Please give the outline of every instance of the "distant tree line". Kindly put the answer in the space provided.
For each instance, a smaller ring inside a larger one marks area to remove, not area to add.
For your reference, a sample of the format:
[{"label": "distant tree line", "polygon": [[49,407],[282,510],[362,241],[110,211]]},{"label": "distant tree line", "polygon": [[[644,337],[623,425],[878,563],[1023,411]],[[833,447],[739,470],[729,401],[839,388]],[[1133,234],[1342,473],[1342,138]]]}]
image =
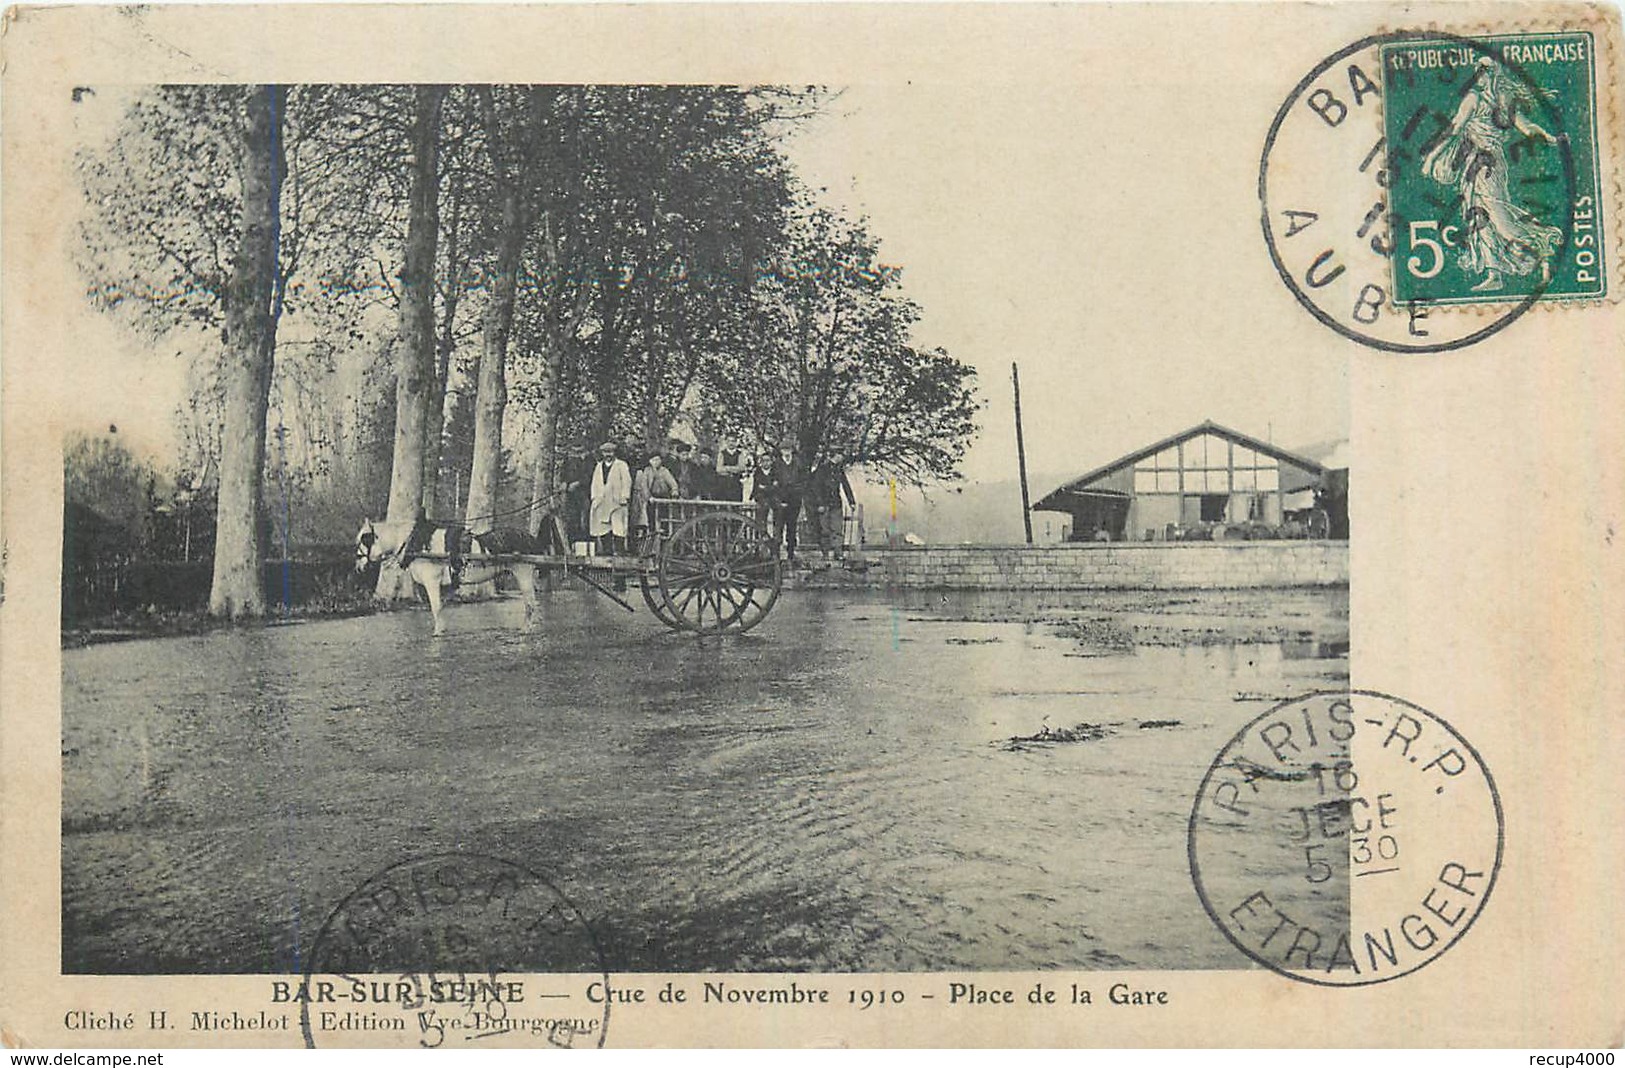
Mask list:
[{"label": "distant tree line", "polygon": [[868,473],[920,483],[952,477],[974,430],[973,370],[912,338],[920,313],[864,224],[823,205],[795,176],[783,143],[828,97],[815,88],[707,86],[298,86],[159,86],[139,94],[106,143],[84,148],[76,162],[85,202],[80,258],[90,300],[152,341],[196,353],[173,481],[214,500],[212,613],[233,617],[263,613],[259,566],[266,536],[290,538],[294,512],[322,538],[346,537],[363,514],[483,517],[513,510],[539,523],[569,447],[611,438],[657,447],[680,425],[704,443],[796,440],[807,464],[836,449],[860,459]]},{"label": "distant tree line", "polygon": [[215,497],[210,487],[178,484],[149,462],[137,457],[117,441],[117,427],[110,427],[107,435],[74,434],[64,445],[64,499],[71,513],[77,508],[86,534],[79,542],[86,550],[119,557],[182,561],[207,557],[214,538]]}]

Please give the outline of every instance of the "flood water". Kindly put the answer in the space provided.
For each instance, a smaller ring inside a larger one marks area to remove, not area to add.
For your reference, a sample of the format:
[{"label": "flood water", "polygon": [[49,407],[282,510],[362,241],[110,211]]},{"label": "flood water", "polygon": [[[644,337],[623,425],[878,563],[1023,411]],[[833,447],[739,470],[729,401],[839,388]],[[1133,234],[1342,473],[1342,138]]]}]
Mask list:
[{"label": "flood water", "polygon": [[[516,601],[451,606],[446,637],[431,641],[425,610],[97,646],[63,652],[63,968],[68,972],[297,972],[321,924],[342,897],[385,867],[432,852],[471,851],[512,859],[549,879],[587,915],[613,971],[927,970],[1236,967],[1245,963],[1209,920],[1193,890],[1186,857],[1186,820],[1203,772],[1232,734],[1275,700],[1347,682],[1347,591],[966,595],[791,591],[751,635],[697,640],[578,590],[544,594],[543,626],[521,634]],[[1009,739],[1086,723],[1104,728],[1073,744],[1009,744]]]}]

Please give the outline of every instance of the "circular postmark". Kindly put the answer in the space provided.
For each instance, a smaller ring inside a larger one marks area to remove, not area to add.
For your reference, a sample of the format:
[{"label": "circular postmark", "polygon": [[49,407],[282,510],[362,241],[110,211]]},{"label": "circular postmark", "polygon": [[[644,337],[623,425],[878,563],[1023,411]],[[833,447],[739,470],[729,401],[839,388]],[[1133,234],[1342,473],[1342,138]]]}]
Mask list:
[{"label": "circular postmark", "polygon": [[[1578,91],[1545,71],[1537,80],[1517,60],[1523,38],[1458,36],[1438,30],[1370,35],[1323,59],[1294,87],[1274,117],[1263,146],[1258,187],[1264,236],[1273,265],[1295,299],[1322,324],[1361,344],[1396,353],[1435,353],[1467,347],[1504,329],[1541,300],[1590,296],[1601,287],[1600,272],[1578,261],[1597,254],[1573,247],[1573,233],[1592,219],[1591,170],[1577,177],[1575,141],[1570,137]],[[1591,75],[1586,43],[1576,35],[1576,84]]]},{"label": "circular postmark", "polygon": [[[597,937],[579,909],[550,882],[524,865],[477,853],[439,853],[397,863],[366,880],[333,908],[314,941],[295,994],[305,1045],[314,1047],[321,1041],[373,1047],[603,1046],[609,1018],[609,978]],[[587,1000],[564,989],[539,989],[538,975],[584,973],[603,985],[601,998]]]},{"label": "circular postmark", "polygon": [[1319,985],[1356,986],[1388,981],[1422,968],[1457,942],[1481,914],[1497,878],[1504,844],[1503,812],[1493,780],[1476,750],[1444,720],[1413,704],[1372,690],[1317,692],[1279,704],[1247,724],[1220,752],[1201,783],[1190,818],[1187,847],[1193,882],[1204,907],[1226,938],[1251,960],[1290,978]]}]

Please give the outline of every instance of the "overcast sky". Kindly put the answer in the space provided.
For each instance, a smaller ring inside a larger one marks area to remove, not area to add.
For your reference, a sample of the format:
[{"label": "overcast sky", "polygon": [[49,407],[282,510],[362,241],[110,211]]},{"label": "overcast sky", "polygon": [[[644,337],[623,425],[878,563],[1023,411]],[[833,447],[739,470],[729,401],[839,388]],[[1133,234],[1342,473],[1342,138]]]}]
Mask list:
[{"label": "overcast sky", "polygon": [[[1260,137],[1280,100],[1217,78],[1203,97],[1176,83],[1142,86],[1132,98],[1070,86],[919,84],[851,88],[790,149],[809,179],[872,220],[887,261],[904,266],[904,288],[924,306],[921,337],[975,366],[980,376],[983,434],[966,459],[970,480],[1010,479],[1016,471],[1009,363],[1019,361],[1029,470],[1048,473],[1080,472],[1206,418],[1289,447],[1348,435],[1346,348],[1295,307],[1269,262],[1258,222],[1256,146],[1226,152],[1195,132],[1235,123],[1238,110],[1256,112]],[[1089,79],[1110,84],[1114,71]]]}]

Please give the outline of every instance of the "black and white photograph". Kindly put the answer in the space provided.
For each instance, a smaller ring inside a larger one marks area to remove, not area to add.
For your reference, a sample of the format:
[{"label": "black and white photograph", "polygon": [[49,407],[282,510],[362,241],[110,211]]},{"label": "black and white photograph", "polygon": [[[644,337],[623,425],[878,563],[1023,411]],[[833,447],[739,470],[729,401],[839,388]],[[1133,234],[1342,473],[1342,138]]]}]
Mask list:
[{"label": "black and white photograph", "polygon": [[[1348,405],[1338,366],[1250,352],[1177,382],[1090,357],[1089,304],[1060,311],[1077,335],[1022,340],[1018,322],[1047,305],[1023,277],[981,282],[970,248],[930,248],[930,222],[892,201],[933,172],[901,159],[840,174],[901,110],[883,91],[794,86],[254,85],[85,89],[77,106],[106,123],[79,155],[85,295],[128,354],[178,384],[174,394],[103,398],[64,448],[63,960],[68,973],[296,972],[326,902],[391,862],[427,850],[548,858],[550,878],[574,892],[615,971],[882,971],[1223,966],[1232,952],[1187,899],[1183,791],[1234,728],[1275,701],[1348,681]],[[1033,267],[1083,276],[1082,244]],[[1013,305],[992,339],[976,300]],[[985,176],[971,176],[963,201],[986,204]],[[1136,413],[1097,425],[1106,405]]]}]

